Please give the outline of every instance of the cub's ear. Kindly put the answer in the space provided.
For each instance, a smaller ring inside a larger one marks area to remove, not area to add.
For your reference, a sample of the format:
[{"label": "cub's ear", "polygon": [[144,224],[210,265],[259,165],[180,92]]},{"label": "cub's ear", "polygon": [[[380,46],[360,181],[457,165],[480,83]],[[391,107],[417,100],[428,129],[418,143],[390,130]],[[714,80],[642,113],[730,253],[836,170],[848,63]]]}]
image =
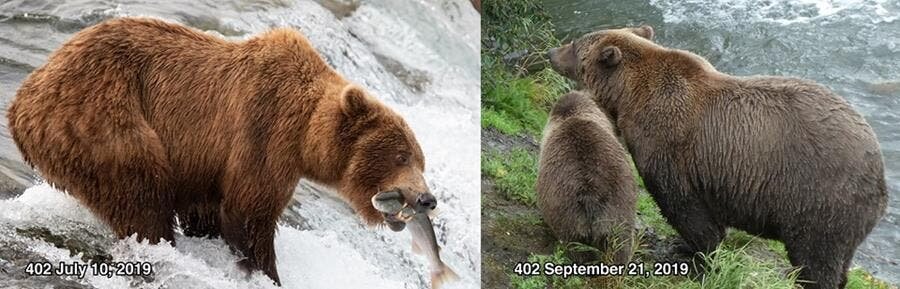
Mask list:
[{"label": "cub's ear", "polygon": [[599,58],[599,62],[605,67],[609,68],[613,67],[617,65],[621,62],[622,56],[622,52],[618,47],[614,46],[610,46],[603,48],[600,54]]},{"label": "cub's ear", "polygon": [[651,26],[647,25],[643,25],[635,28],[631,28],[632,32],[639,36],[652,41],[654,37],[654,30]]},{"label": "cub's ear", "polygon": [[365,92],[359,87],[355,85],[349,85],[343,89],[342,95],[341,109],[346,116],[356,116],[364,114],[368,112],[370,108],[370,101]]}]

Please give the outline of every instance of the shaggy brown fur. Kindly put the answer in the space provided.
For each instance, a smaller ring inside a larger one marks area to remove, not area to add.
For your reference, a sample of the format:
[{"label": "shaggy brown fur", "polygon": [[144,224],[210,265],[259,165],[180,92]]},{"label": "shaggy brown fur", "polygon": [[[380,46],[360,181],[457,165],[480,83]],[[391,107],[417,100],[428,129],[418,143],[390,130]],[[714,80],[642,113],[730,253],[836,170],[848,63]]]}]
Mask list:
[{"label": "shaggy brown fur", "polygon": [[385,219],[371,204],[370,197],[383,190],[401,190],[409,203],[428,189],[422,175],[425,160],[415,137],[401,117],[330,68],[302,35],[292,29],[276,29],[242,42],[230,42],[175,24],[144,18],[118,18],[84,29],[67,42],[25,80],[8,112],[10,131],[26,161],[36,167],[51,184],[72,194],[109,225],[120,239],[136,233],[139,239],[172,241],[176,214],[187,236],[222,236],[231,247],[247,257],[241,262],[246,268],[260,270],[278,282],[273,245],[276,222],[301,177],[336,188],[367,223],[376,225]]},{"label": "shaggy brown fur", "polygon": [[[545,128],[541,145],[540,164],[536,186],[538,205],[546,222],[560,240],[568,242],[580,242],[607,251],[606,255],[612,257],[601,261],[623,264],[628,262],[631,254],[631,236],[634,224],[637,188],[625,150],[614,135],[611,124],[605,115],[588,95],[580,92],[572,92],[560,98],[552,110],[550,118]],[[579,254],[574,256],[577,262],[596,261],[599,257],[592,254]]]},{"label": "shaggy brown fur", "polygon": [[846,282],[846,273],[856,249],[885,212],[887,199],[882,156],[873,131],[863,118],[843,99],[822,86],[805,80],[770,76],[736,77],[719,73],[703,58],[685,51],[664,48],[652,42],[653,29],[646,27],[599,31],[585,35],[573,43],[551,51],[553,66],[597,95],[599,104],[611,113],[647,186],[666,218],[696,252],[711,252],[725,235],[725,227],[734,227],[765,237],[784,241],[792,265],[802,266],[801,279],[814,281],[805,288],[842,288]]}]

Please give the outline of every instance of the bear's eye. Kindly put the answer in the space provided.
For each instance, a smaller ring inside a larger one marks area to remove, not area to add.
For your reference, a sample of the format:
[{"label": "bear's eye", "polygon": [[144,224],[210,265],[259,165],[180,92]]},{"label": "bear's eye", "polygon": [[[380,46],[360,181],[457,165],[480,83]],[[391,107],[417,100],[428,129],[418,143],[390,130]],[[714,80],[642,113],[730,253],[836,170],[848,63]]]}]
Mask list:
[{"label": "bear's eye", "polygon": [[409,157],[405,154],[401,153],[396,155],[396,162],[398,166],[403,166],[408,165],[409,161]]}]

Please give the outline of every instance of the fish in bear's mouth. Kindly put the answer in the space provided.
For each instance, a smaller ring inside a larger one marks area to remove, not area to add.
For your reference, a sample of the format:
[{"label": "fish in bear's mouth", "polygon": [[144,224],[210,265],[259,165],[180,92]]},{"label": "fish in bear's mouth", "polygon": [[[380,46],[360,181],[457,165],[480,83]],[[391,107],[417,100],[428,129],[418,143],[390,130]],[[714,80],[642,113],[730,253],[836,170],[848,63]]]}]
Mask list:
[{"label": "fish in bear's mouth", "polygon": [[402,231],[405,227],[406,223],[411,219],[413,214],[420,213],[427,213],[436,208],[437,202],[433,194],[427,192],[418,194],[412,204],[411,204],[398,189],[377,193],[372,199],[372,203],[376,210],[381,211],[384,217],[386,225],[392,230],[396,232]]}]

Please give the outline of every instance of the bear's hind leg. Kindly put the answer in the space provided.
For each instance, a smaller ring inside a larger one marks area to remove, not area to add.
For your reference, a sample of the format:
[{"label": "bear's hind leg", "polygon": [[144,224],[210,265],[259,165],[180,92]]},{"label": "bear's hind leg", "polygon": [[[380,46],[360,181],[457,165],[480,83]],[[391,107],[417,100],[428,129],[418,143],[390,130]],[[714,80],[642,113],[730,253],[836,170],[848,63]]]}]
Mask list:
[{"label": "bear's hind leg", "polygon": [[801,267],[798,282],[806,289],[830,289],[843,288],[847,280],[846,274],[853,255],[853,251],[847,252],[843,248],[847,245],[841,245],[840,240],[831,238],[827,235],[809,234],[812,236],[802,236],[789,240],[785,240],[785,244],[791,264],[797,267]]},{"label": "bear's hind leg", "polygon": [[[162,196],[167,192],[150,189],[151,187],[140,189],[141,183],[134,183],[133,190],[129,190],[132,195],[126,195],[121,192],[116,192],[117,188],[103,193],[112,192],[115,197],[108,199],[118,205],[113,209],[101,214],[106,221],[120,239],[136,234],[139,241],[147,238],[153,245],[162,240],[174,243],[174,234],[175,216],[171,203],[166,196]],[[143,195],[135,199],[129,199],[138,194]]]},{"label": "bear's hind leg", "polygon": [[[137,233],[138,240],[146,239],[155,244],[162,239],[173,242],[175,220],[174,209],[174,193],[171,189],[171,172],[166,155],[155,132],[141,120],[131,120],[132,128],[118,128],[105,132],[105,142],[77,142],[70,148],[70,152],[82,152],[78,154],[71,153],[69,157],[78,161],[70,161],[68,172],[58,173],[62,168],[50,167],[48,178],[51,182],[60,183],[66,188],[98,217],[107,223],[118,238],[125,238]],[[127,124],[129,120],[121,120]]]},{"label": "bear's hind leg", "polygon": [[83,172],[94,176],[80,179],[76,182],[69,181],[65,187],[100,219],[104,221],[120,239],[136,234],[139,241],[145,239],[155,244],[161,239],[173,242],[175,219],[173,204],[174,195],[169,189],[168,170],[163,162],[150,161],[138,154],[131,154],[118,164],[105,164]]}]

